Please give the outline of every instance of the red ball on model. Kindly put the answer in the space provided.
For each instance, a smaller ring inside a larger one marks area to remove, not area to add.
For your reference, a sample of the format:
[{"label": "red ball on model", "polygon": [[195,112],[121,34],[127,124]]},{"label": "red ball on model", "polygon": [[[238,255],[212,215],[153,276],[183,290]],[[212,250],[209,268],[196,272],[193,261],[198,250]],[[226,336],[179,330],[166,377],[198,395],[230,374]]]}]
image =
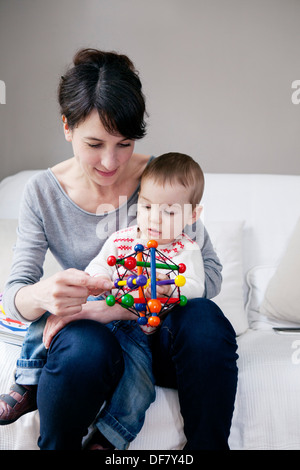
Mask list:
[{"label": "red ball on model", "polygon": [[116,257],[112,255],[107,258],[107,262],[109,266],[114,266],[116,263]]},{"label": "red ball on model", "polygon": [[178,265],[179,269],[179,273],[184,273],[186,270],[186,265],[183,263],[181,263]]},{"label": "red ball on model", "polygon": [[124,260],[124,265],[126,269],[133,270],[136,266],[136,259],[133,257],[129,257],[125,259]]}]

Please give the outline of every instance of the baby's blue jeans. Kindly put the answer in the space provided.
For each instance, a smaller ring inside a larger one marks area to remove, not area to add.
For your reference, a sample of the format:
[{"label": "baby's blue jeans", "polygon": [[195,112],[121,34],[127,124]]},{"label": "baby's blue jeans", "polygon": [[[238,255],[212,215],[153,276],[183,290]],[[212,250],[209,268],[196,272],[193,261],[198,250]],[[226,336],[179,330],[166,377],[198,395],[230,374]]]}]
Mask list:
[{"label": "baby's blue jeans", "polygon": [[[94,423],[103,435],[118,449],[126,449],[131,441],[136,437],[144,422],[145,412],[155,398],[154,378],[152,372],[152,357],[149,345],[149,337],[142,332],[136,321],[114,321],[104,326],[114,335],[121,347],[124,364],[124,371],[110,399],[109,393],[104,397],[107,402],[97,417]],[[42,343],[43,332],[49,313],[45,313],[40,319],[30,324],[17,364],[15,377],[17,383],[25,385],[33,385],[38,384],[41,373],[47,361],[48,352]],[[82,403],[81,413],[85,413],[85,403]],[[59,389],[54,392],[59,396],[61,391]],[[91,360],[87,354],[85,361]],[[85,401],[89,400],[88,394]],[[96,327],[96,322],[92,322]]]}]

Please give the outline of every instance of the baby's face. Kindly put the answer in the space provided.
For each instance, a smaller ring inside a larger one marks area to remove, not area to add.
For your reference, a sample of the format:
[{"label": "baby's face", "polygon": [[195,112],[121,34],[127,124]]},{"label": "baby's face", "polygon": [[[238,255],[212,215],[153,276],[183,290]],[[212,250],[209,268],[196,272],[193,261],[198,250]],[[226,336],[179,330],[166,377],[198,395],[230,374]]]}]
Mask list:
[{"label": "baby's face", "polygon": [[137,219],[141,234],[141,238],[148,240],[153,239],[162,245],[169,244],[181,234],[186,225],[192,223],[192,206],[190,203],[190,190],[177,183],[171,184],[167,183],[163,186],[155,183],[152,178],[146,178],[142,183],[138,203],[138,212]]}]

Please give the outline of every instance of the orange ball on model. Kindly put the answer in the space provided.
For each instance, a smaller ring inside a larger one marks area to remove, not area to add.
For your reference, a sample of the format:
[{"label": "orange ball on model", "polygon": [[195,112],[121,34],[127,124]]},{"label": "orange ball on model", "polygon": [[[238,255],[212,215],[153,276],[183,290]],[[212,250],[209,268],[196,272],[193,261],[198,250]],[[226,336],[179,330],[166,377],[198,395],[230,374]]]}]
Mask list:
[{"label": "orange ball on model", "polygon": [[155,327],[159,325],[160,323],[160,318],[157,316],[152,316],[148,318],[148,321],[149,325]]},{"label": "orange ball on model", "polygon": [[158,244],[159,243],[155,240],[149,240],[147,243],[147,248],[157,248]]},{"label": "orange ball on model", "polygon": [[156,313],[156,314],[160,312],[162,306],[160,301],[156,299],[150,299],[147,303],[149,310],[152,313]]}]

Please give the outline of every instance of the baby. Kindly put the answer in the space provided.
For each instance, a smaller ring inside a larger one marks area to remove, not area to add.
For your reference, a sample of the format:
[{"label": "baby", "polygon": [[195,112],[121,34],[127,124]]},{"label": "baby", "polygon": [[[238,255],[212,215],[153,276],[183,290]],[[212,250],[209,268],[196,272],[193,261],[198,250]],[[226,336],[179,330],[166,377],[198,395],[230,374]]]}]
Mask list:
[{"label": "baby", "polygon": [[[178,153],[169,153],[153,159],[142,174],[137,213],[137,225],[116,232],[110,236],[97,256],[91,261],[85,270],[92,276],[101,276],[113,281],[125,272],[125,268],[119,267],[117,272],[114,266],[109,266],[106,259],[112,255],[117,258],[121,258],[134,252],[135,244],[141,244],[146,246],[148,240],[156,240],[158,244],[158,250],[178,265],[182,262],[188,268],[185,274],[186,282],[179,291],[188,298],[201,297],[204,291],[204,270],[201,250],[198,243],[185,234],[183,230],[187,225],[191,225],[199,218],[202,208],[199,204],[203,193],[204,179],[200,166],[189,156]],[[157,285],[157,295],[170,295],[174,289],[171,285]],[[146,334],[154,332],[156,328],[148,324],[141,327]],[[156,277],[161,280],[166,277],[163,270],[156,269]],[[144,291],[146,296],[150,297],[150,287]],[[170,278],[174,278],[175,274],[170,273]],[[137,273],[137,267],[132,271]],[[98,294],[94,291],[93,296]]]}]

